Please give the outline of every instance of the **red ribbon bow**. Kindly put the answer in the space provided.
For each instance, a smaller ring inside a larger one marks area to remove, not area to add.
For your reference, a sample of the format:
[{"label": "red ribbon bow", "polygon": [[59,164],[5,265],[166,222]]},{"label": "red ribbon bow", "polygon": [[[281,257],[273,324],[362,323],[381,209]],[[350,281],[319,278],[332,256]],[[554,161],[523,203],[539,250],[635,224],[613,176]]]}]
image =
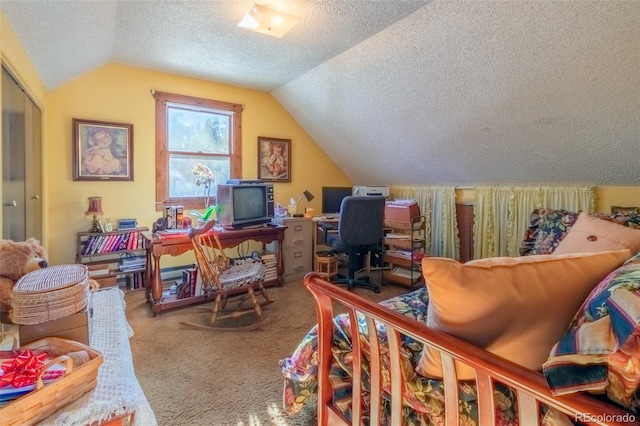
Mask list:
[{"label": "red ribbon bow", "polygon": [[10,360],[4,362],[0,367],[3,371],[3,375],[0,378],[0,388],[10,385],[17,388],[33,384],[37,379],[38,374],[45,363],[47,357],[47,353],[35,353],[30,350],[26,350],[21,352],[18,356]]}]

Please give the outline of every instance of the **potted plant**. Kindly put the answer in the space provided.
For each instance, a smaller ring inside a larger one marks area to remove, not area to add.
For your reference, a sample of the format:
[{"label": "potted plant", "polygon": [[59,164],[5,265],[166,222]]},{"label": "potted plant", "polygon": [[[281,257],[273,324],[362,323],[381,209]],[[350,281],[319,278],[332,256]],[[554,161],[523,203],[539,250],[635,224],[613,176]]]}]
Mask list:
[{"label": "potted plant", "polygon": [[204,201],[205,209],[203,213],[196,210],[191,210],[189,215],[196,217],[198,226],[200,226],[207,222],[208,220],[215,219],[215,214],[218,210],[218,205],[209,205],[210,199],[211,189],[215,182],[215,173],[206,165],[198,163],[192,168],[192,172],[196,177],[196,186],[203,186],[204,190]]}]

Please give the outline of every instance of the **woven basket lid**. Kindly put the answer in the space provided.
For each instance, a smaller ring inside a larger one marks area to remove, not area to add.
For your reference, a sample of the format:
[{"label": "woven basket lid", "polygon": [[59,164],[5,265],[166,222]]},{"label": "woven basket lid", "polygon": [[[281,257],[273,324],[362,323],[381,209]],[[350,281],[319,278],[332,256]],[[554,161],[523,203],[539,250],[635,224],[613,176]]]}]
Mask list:
[{"label": "woven basket lid", "polygon": [[86,282],[88,278],[88,269],[86,265],[78,264],[72,264],[68,265],[58,265],[36,270],[25,275],[18,280],[13,289],[14,295],[19,294],[33,294],[53,291],[62,289],[73,286],[80,283]]},{"label": "woven basket lid", "polygon": [[83,310],[87,306],[90,295],[88,283],[88,268],[84,265],[61,265],[46,268],[31,272],[22,277],[16,284],[13,290],[12,309],[12,321],[17,324],[36,324],[61,318]]}]

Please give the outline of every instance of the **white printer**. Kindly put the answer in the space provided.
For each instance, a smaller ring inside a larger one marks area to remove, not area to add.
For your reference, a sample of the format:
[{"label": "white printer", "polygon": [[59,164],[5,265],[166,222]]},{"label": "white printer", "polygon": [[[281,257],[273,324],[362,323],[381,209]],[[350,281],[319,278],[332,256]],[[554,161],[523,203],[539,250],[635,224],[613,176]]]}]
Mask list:
[{"label": "white printer", "polygon": [[389,186],[353,186],[353,196],[378,196],[389,197]]}]

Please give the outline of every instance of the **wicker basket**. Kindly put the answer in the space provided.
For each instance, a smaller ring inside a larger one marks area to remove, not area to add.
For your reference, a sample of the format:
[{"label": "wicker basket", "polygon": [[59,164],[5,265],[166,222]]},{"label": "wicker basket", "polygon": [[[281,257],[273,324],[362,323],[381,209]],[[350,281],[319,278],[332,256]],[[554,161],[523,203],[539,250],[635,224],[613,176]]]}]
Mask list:
[{"label": "wicker basket", "polygon": [[384,227],[397,229],[408,230],[414,229],[415,230],[419,230],[422,228],[423,218],[417,217],[415,222],[404,221],[392,220],[384,219]]},{"label": "wicker basket", "polygon": [[[58,357],[54,361],[59,362],[63,361],[67,362],[68,372],[63,376],[45,385],[39,379],[35,390],[15,400],[0,408],[0,426],[25,426],[32,425],[44,419],[66,405],[74,401],[93,389],[97,383],[98,368],[104,360],[101,353],[83,344],[69,340],[53,337],[48,337],[23,346],[21,349],[35,349],[48,351]],[[89,361],[75,368],[71,367],[70,358],[62,356],[70,352],[86,351],[89,356]]]},{"label": "wicker basket", "polygon": [[409,238],[405,239],[397,238],[384,238],[383,240],[384,244],[398,248],[410,250],[415,249],[421,248],[423,244],[423,241],[418,239],[413,239]]},{"label": "wicker basket", "polygon": [[61,265],[40,269],[29,273],[20,278],[12,290],[13,296],[12,304],[13,308],[11,320],[15,323],[27,325],[45,322],[71,315],[84,309],[87,305],[89,296],[88,275],[88,268],[84,265]]}]

